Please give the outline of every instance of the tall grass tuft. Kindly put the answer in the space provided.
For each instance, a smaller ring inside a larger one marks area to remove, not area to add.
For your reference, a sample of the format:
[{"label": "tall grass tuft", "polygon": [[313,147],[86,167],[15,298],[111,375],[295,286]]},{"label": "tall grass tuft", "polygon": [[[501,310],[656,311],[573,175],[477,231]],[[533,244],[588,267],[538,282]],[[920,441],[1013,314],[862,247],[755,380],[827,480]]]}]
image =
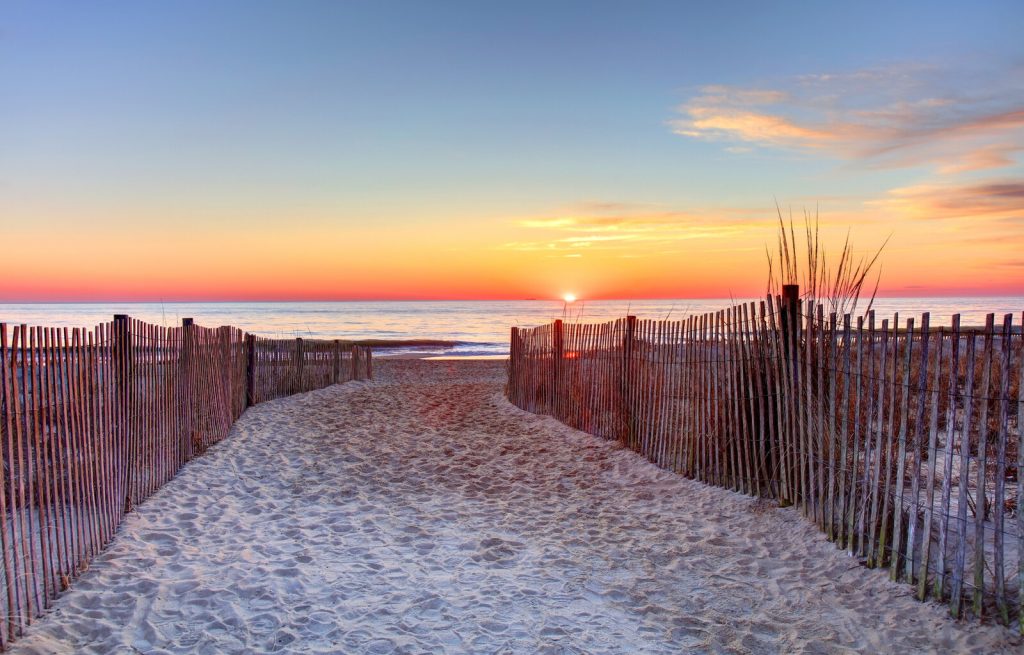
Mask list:
[{"label": "tall grass tuft", "polygon": [[[869,278],[874,271],[875,282],[862,315],[867,315],[870,311],[877,293],[881,274],[879,259],[889,238],[870,256],[856,258],[848,231],[836,265],[832,263],[820,237],[818,209],[812,213],[804,209],[804,253],[800,252],[791,211],[787,225],[780,208],[776,205],[778,220],[778,261],[774,260],[766,244],[766,254],[768,261],[768,293],[773,296],[781,294],[782,285],[800,284],[803,298],[824,305],[838,316],[846,314],[857,315],[857,308],[864,300]],[[804,265],[799,264],[802,259],[807,260]]]}]

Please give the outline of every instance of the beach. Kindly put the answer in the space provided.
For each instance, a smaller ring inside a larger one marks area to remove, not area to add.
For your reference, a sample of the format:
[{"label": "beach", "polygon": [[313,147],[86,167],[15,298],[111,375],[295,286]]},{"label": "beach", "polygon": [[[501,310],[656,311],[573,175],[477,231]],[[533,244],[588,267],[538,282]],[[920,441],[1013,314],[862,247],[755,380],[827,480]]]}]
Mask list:
[{"label": "beach", "polygon": [[884,571],[867,570],[832,544],[795,510],[695,482],[656,467],[629,450],[511,406],[504,397],[505,365],[499,361],[443,361],[379,359],[373,382],[351,382],[260,404],[246,411],[226,439],[194,461],[126,518],[113,542],[11,649],[15,653],[666,653],[1021,652],[1022,641],[1000,625],[953,622],[944,606],[913,601],[911,586],[889,582]]}]

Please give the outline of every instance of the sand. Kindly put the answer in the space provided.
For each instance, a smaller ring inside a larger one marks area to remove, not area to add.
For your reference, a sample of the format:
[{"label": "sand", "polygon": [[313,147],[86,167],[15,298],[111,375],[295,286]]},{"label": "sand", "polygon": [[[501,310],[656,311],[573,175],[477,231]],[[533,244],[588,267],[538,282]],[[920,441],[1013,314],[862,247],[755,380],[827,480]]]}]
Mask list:
[{"label": "sand", "polygon": [[245,413],[231,434],[130,515],[112,545],[13,649],[15,653],[91,652],[98,653],[660,653],[1021,652],[1022,642],[1004,627],[951,622],[944,607],[912,600],[909,586],[890,583],[882,572],[866,570],[827,541],[796,512],[687,480],[657,468],[627,450],[510,406],[502,396],[503,363],[381,360],[373,383],[354,382],[259,405]]}]

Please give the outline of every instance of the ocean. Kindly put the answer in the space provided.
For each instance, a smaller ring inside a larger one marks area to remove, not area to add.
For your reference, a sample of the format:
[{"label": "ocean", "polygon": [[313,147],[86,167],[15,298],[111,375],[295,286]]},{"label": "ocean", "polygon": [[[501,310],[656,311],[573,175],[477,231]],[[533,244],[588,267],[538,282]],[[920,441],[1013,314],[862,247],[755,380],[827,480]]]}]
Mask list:
[{"label": "ocean", "polygon": [[[643,319],[678,319],[731,306],[732,299],[679,299],[675,300],[620,300],[578,301],[568,305],[560,301],[537,300],[515,301],[389,301],[309,302],[111,303],[0,304],[0,322],[57,327],[88,327],[110,320],[114,314],[126,314],[151,323],[167,326],[180,325],[181,319],[189,316],[202,326],[234,325],[246,331],[270,337],[336,338],[355,339],[379,338],[396,340],[421,339],[454,341],[453,347],[413,347],[396,349],[390,352],[406,354],[472,356],[507,354],[510,326],[533,327],[559,318],[597,323],[631,314]],[[1014,325],[1020,325],[1020,312],[1024,310],[1024,297],[930,297],[876,299],[874,307],[880,320],[898,311],[902,320],[929,310],[933,326],[948,325],[952,314],[960,313],[963,325],[983,325],[985,313],[996,313],[998,323],[1004,313],[1014,313]]]}]

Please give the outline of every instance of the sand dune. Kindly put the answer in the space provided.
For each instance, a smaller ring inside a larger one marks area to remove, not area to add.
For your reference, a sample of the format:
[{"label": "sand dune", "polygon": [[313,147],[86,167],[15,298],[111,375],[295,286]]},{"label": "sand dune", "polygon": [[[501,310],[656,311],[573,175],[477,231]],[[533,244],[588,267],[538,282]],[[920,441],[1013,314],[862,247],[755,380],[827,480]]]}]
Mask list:
[{"label": "sand dune", "polygon": [[379,361],[375,383],[351,383],[259,405],[244,415],[229,438],[195,461],[128,518],[113,544],[12,650],[17,653],[245,653],[536,653],[1021,652],[1022,642],[1002,627],[952,623],[942,606],[914,602],[907,586],[890,583],[881,572],[866,570],[829,543],[797,514],[663,472],[631,452],[514,408],[502,398],[503,364],[491,362]]}]

